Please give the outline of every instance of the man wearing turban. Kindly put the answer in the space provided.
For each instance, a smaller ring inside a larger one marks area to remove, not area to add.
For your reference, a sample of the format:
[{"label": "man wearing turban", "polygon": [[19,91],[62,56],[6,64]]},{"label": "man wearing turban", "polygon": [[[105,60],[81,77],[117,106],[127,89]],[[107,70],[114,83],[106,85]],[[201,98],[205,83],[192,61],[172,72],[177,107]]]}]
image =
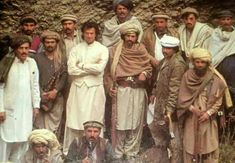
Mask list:
[{"label": "man wearing turban", "polygon": [[218,162],[219,156],[219,149],[218,130],[216,118],[216,115],[222,103],[224,92],[226,88],[226,84],[224,80],[220,74],[216,70],[211,67],[211,60],[212,60],[210,52],[208,50],[199,48],[191,49],[190,55],[190,59],[193,65],[193,68],[189,69],[184,75],[181,82],[178,98],[178,106],[180,110],[178,110],[178,115],[179,119],[184,119],[183,130],[184,128],[183,135],[184,162],[188,163],[195,162],[210,163],[214,163]]},{"label": "man wearing turban", "polygon": [[57,133],[60,123],[62,115],[64,102],[62,92],[65,86],[67,79],[67,66],[65,54],[61,52],[59,44],[60,40],[60,37],[58,33],[49,30],[45,31],[41,34],[41,39],[44,46],[45,51],[41,53],[34,55],[34,58],[37,64],[39,71],[39,81],[41,93],[41,97],[40,112],[39,116],[36,118],[35,125],[38,128],[45,128],[53,132]]},{"label": "man wearing turban", "polygon": [[112,105],[117,107],[112,107],[112,144],[115,149],[115,153],[117,158],[121,159],[126,157],[128,160],[133,161],[135,160],[139,151],[140,144],[142,136],[144,115],[144,111],[146,107],[147,102],[146,85],[147,80],[151,77],[152,73],[152,69],[147,51],[143,45],[137,41],[140,31],[137,25],[133,24],[126,24],[121,27],[120,32],[122,40],[110,50],[110,59],[107,66],[107,72],[105,80],[105,85],[106,89],[109,93],[113,100]]},{"label": "man wearing turban", "polygon": [[62,153],[60,150],[60,145],[55,134],[52,132],[46,129],[37,129],[33,131],[32,131],[28,138],[29,148],[26,152],[21,158],[21,162],[24,163],[62,163],[63,161],[61,155],[62,157]]},{"label": "man wearing turban", "polygon": [[33,59],[28,57],[29,53],[30,45],[30,39],[26,36],[19,35],[14,38],[11,46],[13,50],[13,61],[11,65],[7,76],[4,83],[0,83],[0,162],[10,161],[14,162],[18,162],[22,154],[26,151],[27,147],[27,138],[32,130],[33,124],[33,116],[35,118],[39,111],[40,100],[39,81],[39,74],[38,69],[36,63]]},{"label": "man wearing turban", "polygon": [[104,22],[104,28],[102,34],[102,42],[105,46],[110,47],[117,43],[121,39],[120,36],[119,29],[124,25],[128,23],[131,23],[137,25],[140,31],[140,33],[138,38],[139,42],[141,38],[143,33],[142,26],[138,19],[130,13],[134,6],[131,0],[113,0],[113,9],[116,15],[111,18],[111,19]]}]

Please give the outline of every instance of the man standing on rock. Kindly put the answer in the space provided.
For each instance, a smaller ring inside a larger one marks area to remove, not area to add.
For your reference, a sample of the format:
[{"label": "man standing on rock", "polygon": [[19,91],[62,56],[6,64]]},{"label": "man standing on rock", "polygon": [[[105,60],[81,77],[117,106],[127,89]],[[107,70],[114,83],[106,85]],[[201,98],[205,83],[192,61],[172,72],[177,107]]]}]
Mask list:
[{"label": "man standing on rock", "polygon": [[0,83],[0,162],[18,162],[23,153],[27,150],[27,139],[32,130],[33,126],[33,119],[38,115],[40,102],[39,79],[39,74],[38,69],[36,63],[33,59],[28,57],[30,46],[30,39],[26,36],[19,35],[14,38],[11,46],[15,53],[15,57],[8,74],[7,79],[5,83]]},{"label": "man standing on rock", "polygon": [[64,89],[67,79],[67,66],[66,59],[64,55],[61,51],[59,46],[60,36],[57,32],[49,31],[44,31],[41,35],[41,39],[44,46],[45,52],[40,53],[35,55],[34,58],[37,64],[39,71],[39,80],[41,92],[41,99],[42,97],[40,108],[40,113],[35,122],[35,126],[38,128],[45,128],[57,134],[60,123],[62,115],[64,102],[62,91]]},{"label": "man standing on rock", "polygon": [[[161,38],[160,42],[162,46],[162,52],[165,58],[161,61],[157,70],[156,86],[153,90],[149,101],[153,104],[155,99],[154,120],[149,126],[151,132],[154,139],[156,149],[157,149],[156,153],[159,160],[158,162],[156,159],[155,163],[159,163],[163,162],[165,163],[169,162],[167,147],[171,150],[172,155],[170,163],[182,163],[182,145],[180,136],[179,132],[180,132],[176,115],[177,101],[180,84],[183,75],[186,70],[187,66],[182,56],[179,52],[179,39],[175,37],[165,35]],[[171,143],[169,139],[175,139]]]},{"label": "man standing on rock", "polygon": [[84,41],[75,46],[71,51],[68,62],[68,72],[74,79],[72,82],[67,102],[67,106],[66,110],[67,116],[65,131],[64,144],[64,153],[67,154],[68,148],[70,144],[71,144],[75,137],[82,137],[84,133],[83,123],[89,120],[99,121],[97,122],[103,123],[104,119],[105,96],[103,83],[103,79],[104,69],[108,61],[108,49],[100,43],[96,41],[99,34],[99,29],[97,23],[93,22],[87,22],[82,25],[82,36]]},{"label": "man standing on rock", "polygon": [[199,16],[199,14],[197,10],[194,8],[188,7],[184,9],[183,9],[181,13],[181,17],[183,21],[184,24],[180,26],[178,32],[179,32],[180,44],[181,49],[183,52],[183,56],[186,61],[189,62],[189,58],[188,60],[189,55],[189,51],[194,48],[203,48],[208,49],[208,43],[213,29],[206,24],[198,22],[197,20]]},{"label": "man standing on rock", "polygon": [[219,148],[218,129],[216,117],[217,112],[221,105],[226,85],[222,76],[215,69],[211,67],[211,60],[212,60],[210,52],[208,50],[200,48],[194,48],[190,53],[190,59],[193,65],[193,68],[190,68],[184,75],[181,82],[178,99],[178,107],[182,110],[181,114],[178,114],[180,119],[184,118],[183,135],[184,159],[184,163],[192,163],[196,162],[205,163],[218,163],[219,159]]},{"label": "man standing on rock", "polygon": [[104,24],[104,29],[102,35],[102,42],[105,46],[110,47],[114,45],[121,40],[119,30],[123,25],[131,23],[137,25],[140,31],[139,38],[138,36],[138,41],[140,41],[143,33],[142,26],[138,19],[134,16],[131,15],[131,11],[133,8],[134,7],[132,1],[130,0],[113,0],[113,8],[115,12],[116,15],[109,20],[105,21]]},{"label": "man standing on rock", "polygon": [[147,51],[143,45],[137,41],[140,33],[139,27],[134,24],[126,24],[121,27],[120,31],[122,40],[116,45],[111,48],[109,64],[107,67],[109,75],[106,79],[106,90],[109,90],[110,95],[113,99],[113,105],[117,106],[112,108],[112,121],[113,125],[112,134],[112,142],[115,149],[115,153],[117,158],[121,159],[125,158],[131,162],[138,162],[136,158],[139,151],[142,135],[145,110],[147,103],[146,84],[147,80],[151,77],[152,69]]}]

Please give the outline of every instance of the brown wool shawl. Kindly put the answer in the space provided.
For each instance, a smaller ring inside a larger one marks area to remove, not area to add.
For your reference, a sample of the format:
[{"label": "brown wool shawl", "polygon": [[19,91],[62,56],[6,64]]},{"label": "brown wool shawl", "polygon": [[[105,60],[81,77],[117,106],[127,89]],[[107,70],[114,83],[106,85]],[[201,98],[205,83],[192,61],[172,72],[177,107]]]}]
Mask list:
[{"label": "brown wool shawl", "polygon": [[[148,75],[151,75],[152,68],[150,62],[149,55],[143,44],[137,43],[133,45],[134,46],[130,49],[126,48],[123,46],[122,47],[120,52],[119,52],[114,49],[112,50],[116,53],[112,53],[114,54],[114,58],[113,62],[114,64],[117,59],[118,61],[118,63],[110,69],[113,69],[112,77],[115,78],[131,76],[134,76],[139,74],[144,71],[148,73]],[[117,54],[117,53],[121,53],[122,54]]]},{"label": "brown wool shawl", "polygon": [[[212,83],[209,94],[208,95],[207,109],[211,109],[210,108],[214,103],[214,102],[222,96],[226,86],[222,80],[211,70],[209,69],[204,77],[198,77],[195,73],[193,69],[189,69],[184,75],[182,80],[179,92],[178,101],[178,107],[185,110],[189,108],[190,104],[191,106],[195,100],[206,86],[207,86],[209,82],[213,82]],[[181,115],[183,114],[179,114],[179,116]]]}]

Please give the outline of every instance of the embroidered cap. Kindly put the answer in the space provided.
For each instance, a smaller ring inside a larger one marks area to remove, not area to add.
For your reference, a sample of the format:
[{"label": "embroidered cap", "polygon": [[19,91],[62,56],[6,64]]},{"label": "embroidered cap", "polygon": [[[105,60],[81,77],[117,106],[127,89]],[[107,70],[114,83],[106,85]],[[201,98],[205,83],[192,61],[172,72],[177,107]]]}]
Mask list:
[{"label": "embroidered cap", "polygon": [[87,122],[83,123],[83,125],[85,129],[89,127],[93,127],[101,129],[104,125],[100,122],[96,121],[85,121]]}]

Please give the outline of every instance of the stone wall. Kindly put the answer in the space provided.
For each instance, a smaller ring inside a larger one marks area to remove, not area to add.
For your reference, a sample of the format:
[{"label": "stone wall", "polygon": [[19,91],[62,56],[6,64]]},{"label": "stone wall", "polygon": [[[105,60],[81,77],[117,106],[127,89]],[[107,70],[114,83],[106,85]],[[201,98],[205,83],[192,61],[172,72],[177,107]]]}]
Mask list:
[{"label": "stone wall", "polygon": [[[60,20],[60,16],[66,13],[73,13],[77,15],[79,19],[79,24],[83,23],[88,20],[93,20],[100,24],[105,20],[111,18],[114,14],[112,10],[112,0],[0,0],[0,33],[10,32],[15,31],[19,28],[19,21],[21,17],[25,14],[31,14],[35,15],[39,22],[38,27],[38,32],[39,32],[45,29],[49,29],[59,31],[61,27]],[[133,11],[133,14],[138,17],[142,23],[144,28],[150,25],[150,17],[154,12],[163,11],[169,14],[173,18],[169,23],[171,27],[177,27],[180,22],[179,16],[181,10],[185,7],[190,6],[194,7],[198,9],[200,13],[200,21],[205,22],[211,22],[212,18],[211,15],[215,12],[221,9],[230,9],[235,12],[235,0],[229,0],[221,2],[221,0],[133,0],[135,7]]]}]

